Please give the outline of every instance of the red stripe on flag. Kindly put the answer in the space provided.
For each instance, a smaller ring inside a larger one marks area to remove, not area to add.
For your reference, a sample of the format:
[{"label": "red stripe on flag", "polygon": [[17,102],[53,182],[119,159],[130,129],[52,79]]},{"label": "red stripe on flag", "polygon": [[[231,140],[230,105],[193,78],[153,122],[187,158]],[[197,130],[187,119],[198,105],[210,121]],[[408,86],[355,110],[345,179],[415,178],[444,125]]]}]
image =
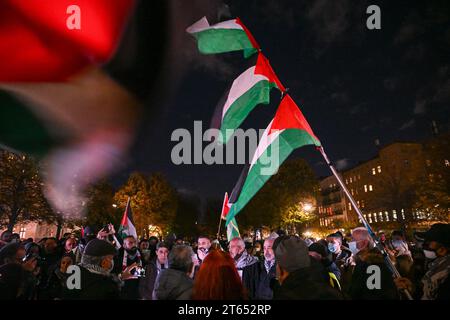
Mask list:
[{"label": "red stripe on flag", "polygon": [[221,215],[222,219],[226,219],[226,217],[230,209],[229,203],[228,200],[228,194],[226,191],[224,198],[222,209]]},{"label": "red stripe on flag", "polygon": [[236,19],[236,23],[237,23],[242,27],[245,32],[251,43],[254,48],[260,50],[260,47],[251,33],[247,28],[242,22],[238,16]]},{"label": "red stripe on flag", "polygon": [[[115,0],[113,6],[109,0],[1,0],[0,5],[0,81],[58,81],[63,80],[74,73],[91,64],[100,64],[108,61],[115,52],[129,15],[134,6],[134,0]],[[80,29],[68,29],[67,22],[74,12],[66,10],[72,5],[76,5],[80,10]]]},{"label": "red stripe on flag", "polygon": [[316,140],[320,141],[315,135],[306,119],[299,108],[288,94],[286,94],[280,104],[277,111],[270,129],[271,130],[295,129],[304,130],[310,135],[316,139]]},{"label": "red stripe on flag", "polygon": [[258,55],[255,71],[255,74],[260,74],[266,76],[269,80],[270,82],[274,82],[282,92],[286,91],[285,87],[282,85],[279,79],[273,70],[273,69],[270,64],[268,59],[260,52]]}]

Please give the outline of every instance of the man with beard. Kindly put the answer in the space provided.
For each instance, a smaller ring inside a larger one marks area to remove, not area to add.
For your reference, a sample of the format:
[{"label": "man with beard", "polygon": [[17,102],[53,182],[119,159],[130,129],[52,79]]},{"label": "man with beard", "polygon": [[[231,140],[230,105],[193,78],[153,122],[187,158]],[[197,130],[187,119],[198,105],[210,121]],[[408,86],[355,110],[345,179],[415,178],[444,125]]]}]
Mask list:
[{"label": "man with beard", "polygon": [[249,266],[258,262],[258,260],[256,257],[249,255],[245,249],[245,244],[242,238],[236,237],[230,241],[229,246],[229,252],[232,257],[235,261],[238,272],[242,279],[243,273],[243,269],[248,266]]},{"label": "man with beard", "polygon": [[[64,288],[62,298],[70,300],[116,300],[120,298],[120,288],[123,284],[122,280],[126,283],[133,280],[137,278],[131,274],[132,269],[136,267],[134,264],[125,269],[119,276],[111,274],[115,264],[114,257],[116,253],[116,248],[106,241],[98,239],[93,239],[86,246],[81,259],[80,268],[80,288]],[[70,276],[68,280],[70,281]]]},{"label": "man with beard", "polygon": [[243,268],[243,282],[248,291],[249,297],[250,299],[263,300],[272,300],[273,296],[273,292],[271,285],[276,276],[276,271],[275,256],[272,247],[276,237],[269,237],[264,242],[264,259]]},{"label": "man with beard", "polygon": [[[136,272],[140,272],[138,270],[142,268],[142,263],[141,256],[138,250],[137,243],[136,239],[132,236],[126,236],[123,241],[123,247],[119,251],[117,255],[114,260],[114,273],[119,274],[127,268],[134,264],[138,265],[137,266]],[[136,278],[126,281],[121,291],[121,298],[127,300],[134,300],[139,299],[139,279]]]}]

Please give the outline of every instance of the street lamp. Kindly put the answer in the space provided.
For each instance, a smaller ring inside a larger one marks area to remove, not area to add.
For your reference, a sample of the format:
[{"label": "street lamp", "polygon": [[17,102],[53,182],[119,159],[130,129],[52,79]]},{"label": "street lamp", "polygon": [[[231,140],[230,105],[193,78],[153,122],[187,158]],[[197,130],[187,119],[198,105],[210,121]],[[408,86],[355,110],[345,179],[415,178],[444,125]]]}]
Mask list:
[{"label": "street lamp", "polygon": [[303,209],[307,212],[311,211],[312,209],[312,205],[310,203],[306,203],[303,205]]},{"label": "street lamp", "polygon": [[117,204],[112,204],[112,207],[117,208]]}]

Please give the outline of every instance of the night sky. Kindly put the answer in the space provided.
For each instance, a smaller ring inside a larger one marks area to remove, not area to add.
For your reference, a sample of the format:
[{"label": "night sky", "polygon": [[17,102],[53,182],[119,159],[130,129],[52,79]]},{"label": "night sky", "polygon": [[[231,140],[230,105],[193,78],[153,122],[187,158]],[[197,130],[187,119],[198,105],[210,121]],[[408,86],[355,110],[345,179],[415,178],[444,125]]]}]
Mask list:
[{"label": "night sky", "polygon": [[[232,17],[239,16],[256,38],[281,81],[302,110],[316,134],[321,140],[329,156],[340,169],[346,169],[376,155],[375,138],[383,145],[396,141],[417,141],[431,136],[431,121],[435,119],[442,133],[449,130],[450,98],[450,3],[446,1],[334,1],[330,0],[300,1],[235,0],[227,1]],[[215,107],[234,79],[249,66],[250,60],[246,61],[240,52],[213,56],[202,56],[197,52],[195,41],[182,31],[207,13],[211,24],[217,16],[215,7],[208,4],[206,9],[200,5],[206,1],[192,1],[197,3],[189,13],[189,18],[181,19],[171,36],[178,39],[177,46],[169,61],[176,65],[169,92],[160,101],[159,112],[147,126],[145,133],[139,136],[128,166],[112,178],[116,185],[123,183],[131,171],[155,172],[161,170],[180,192],[197,194],[203,197],[221,198],[225,191],[231,191],[244,165],[173,165],[170,156],[172,147],[177,143],[169,141],[172,131],[177,128],[185,128],[193,133],[194,119],[203,121],[204,131],[209,124]],[[273,116],[279,103],[279,92],[273,89],[270,105],[260,105],[248,117],[241,128],[265,128]],[[317,151],[310,147],[303,147],[292,154],[290,158],[303,157],[312,166],[318,177],[330,174]],[[366,25],[366,9],[371,3],[381,7],[381,30],[367,30]]]}]

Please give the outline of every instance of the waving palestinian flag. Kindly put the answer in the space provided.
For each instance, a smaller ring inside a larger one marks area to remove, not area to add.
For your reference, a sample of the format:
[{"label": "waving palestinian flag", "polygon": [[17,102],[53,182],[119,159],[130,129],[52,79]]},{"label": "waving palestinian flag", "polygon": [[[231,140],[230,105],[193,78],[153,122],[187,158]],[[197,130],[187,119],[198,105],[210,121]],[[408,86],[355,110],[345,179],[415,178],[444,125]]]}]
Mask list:
[{"label": "waving palestinian flag", "polygon": [[275,116],[266,129],[260,141],[250,164],[244,168],[243,172],[231,195],[230,202],[233,203],[227,215],[226,225],[228,226],[234,218],[278,169],[279,167],[294,149],[307,145],[312,145],[321,146],[320,142],[313,132],[310,126],[300,110],[290,96],[286,94],[282,100],[279,106]]},{"label": "waving palestinian flag", "polygon": [[118,233],[121,237],[123,239],[127,236],[132,236],[136,239],[138,239],[136,229],[133,221],[131,207],[131,202],[130,197],[127,202],[126,208],[119,228]]},{"label": "waving palestinian flag", "polygon": [[287,91],[281,83],[272,68],[267,58],[260,52],[256,61],[256,65],[252,66],[235,79],[227,95],[226,102],[218,107],[212,123],[220,123],[220,127],[221,133],[218,138],[220,143],[227,143],[229,139],[233,134],[234,130],[238,128],[252,110],[259,104],[268,104],[270,101],[270,90],[274,87],[278,88],[281,92]]},{"label": "waving palestinian flag", "polygon": [[227,227],[227,237],[228,241],[230,241],[234,238],[236,237],[240,237],[240,233],[238,228],[237,223],[235,218],[232,218],[228,224]]},{"label": "waving palestinian flag", "polygon": [[223,207],[222,205],[221,219],[226,220],[226,217],[230,209],[231,205],[229,202],[228,194],[226,191],[224,198]]},{"label": "waving palestinian flag", "polygon": [[214,25],[210,25],[206,17],[204,17],[186,29],[187,32],[191,34],[197,39],[199,51],[204,54],[215,54],[243,50],[245,58],[248,58],[259,50],[259,46],[252,35],[240,20],[239,18],[221,22]]}]

